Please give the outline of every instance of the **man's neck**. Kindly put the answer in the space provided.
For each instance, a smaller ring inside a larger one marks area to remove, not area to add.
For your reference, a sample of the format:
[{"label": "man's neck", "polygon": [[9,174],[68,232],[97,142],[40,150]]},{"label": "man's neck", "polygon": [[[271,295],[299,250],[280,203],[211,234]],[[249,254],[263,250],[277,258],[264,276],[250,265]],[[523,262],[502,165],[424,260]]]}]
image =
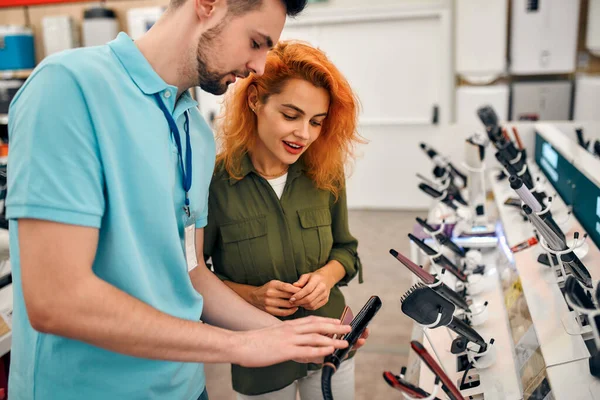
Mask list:
[{"label": "man's neck", "polygon": [[[136,41],[136,45],[158,75],[168,84],[178,88],[177,98],[195,84],[192,80],[194,67],[191,63],[190,56],[190,45],[196,43],[192,20],[182,20],[181,15],[165,15],[143,36]],[[169,12],[178,13],[182,10],[168,11]]]}]

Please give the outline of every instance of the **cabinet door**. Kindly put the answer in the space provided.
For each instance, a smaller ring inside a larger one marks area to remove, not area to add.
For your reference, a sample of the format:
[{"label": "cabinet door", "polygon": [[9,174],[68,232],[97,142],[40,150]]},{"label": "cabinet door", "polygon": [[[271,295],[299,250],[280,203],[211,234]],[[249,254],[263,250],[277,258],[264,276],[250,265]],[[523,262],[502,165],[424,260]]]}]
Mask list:
[{"label": "cabinet door", "polygon": [[449,60],[449,19],[446,10],[416,9],[412,7],[381,7],[372,9],[346,10],[322,9],[310,10],[287,24],[282,35],[283,39],[296,39],[305,40],[322,49],[345,75],[360,99],[362,107],[361,125],[425,125],[449,120],[450,94],[447,87],[451,80]]}]

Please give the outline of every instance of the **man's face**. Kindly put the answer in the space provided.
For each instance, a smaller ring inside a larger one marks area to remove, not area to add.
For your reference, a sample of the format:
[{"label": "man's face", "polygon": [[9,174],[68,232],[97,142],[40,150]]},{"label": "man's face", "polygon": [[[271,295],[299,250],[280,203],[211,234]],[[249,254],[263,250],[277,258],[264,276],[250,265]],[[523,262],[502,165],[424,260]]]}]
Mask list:
[{"label": "man's face", "polygon": [[238,77],[242,78],[246,77],[251,73],[262,75],[265,65],[267,52],[278,41],[286,19],[286,11],[285,6],[281,0],[263,0],[262,7],[239,16],[226,16],[219,25],[204,33],[200,39],[197,48],[198,85],[204,90],[215,95],[224,94],[230,84],[235,82]]}]

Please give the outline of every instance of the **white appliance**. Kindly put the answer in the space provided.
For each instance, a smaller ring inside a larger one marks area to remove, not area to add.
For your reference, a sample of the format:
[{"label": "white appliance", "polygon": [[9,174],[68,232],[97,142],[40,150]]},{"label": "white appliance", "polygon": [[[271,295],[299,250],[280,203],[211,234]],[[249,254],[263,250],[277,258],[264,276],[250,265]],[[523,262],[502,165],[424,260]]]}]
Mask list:
[{"label": "white appliance", "polygon": [[119,31],[118,24],[115,12],[113,10],[101,7],[96,7],[84,10],[84,19],[82,25],[83,46],[93,46],[102,45],[116,38]]},{"label": "white appliance", "polygon": [[600,0],[588,0],[588,18],[587,22],[586,43],[586,48],[594,55],[600,57]]},{"label": "white appliance", "polygon": [[512,12],[510,42],[510,69],[512,74],[519,75],[572,73],[576,70],[576,54],[580,5],[580,0],[512,0]]},{"label": "white appliance", "polygon": [[480,107],[488,105],[492,107],[496,112],[500,121],[507,121],[509,108],[509,95],[510,93],[508,84],[498,84],[486,86],[459,86],[456,90],[456,123],[479,127],[481,122],[477,115],[477,111]]},{"label": "white appliance", "polygon": [[574,112],[574,121],[600,121],[600,114],[599,110],[600,100],[600,76],[589,76],[581,75],[576,78],[575,89]]},{"label": "white appliance", "polygon": [[164,7],[147,7],[143,8],[132,8],[127,11],[127,20],[129,37],[130,36],[134,41],[140,37],[152,27],[152,26],[160,17],[164,13],[165,9]]},{"label": "white appliance", "polygon": [[506,70],[507,22],[508,5],[507,0],[455,0],[455,25],[456,29],[455,42],[456,53],[455,62],[456,71],[461,77],[469,82],[478,84],[491,82],[503,74]]},{"label": "white appliance", "polygon": [[45,56],[65,50],[78,47],[80,46],[80,41],[79,34],[76,23],[71,16],[65,15],[56,15],[52,16],[47,16],[42,18],[42,27]]},{"label": "white appliance", "polygon": [[572,85],[571,81],[547,81],[545,82],[521,82],[513,83],[512,90],[512,110],[511,115],[513,121],[538,120],[543,120],[558,121],[569,120],[570,115],[572,91]]}]

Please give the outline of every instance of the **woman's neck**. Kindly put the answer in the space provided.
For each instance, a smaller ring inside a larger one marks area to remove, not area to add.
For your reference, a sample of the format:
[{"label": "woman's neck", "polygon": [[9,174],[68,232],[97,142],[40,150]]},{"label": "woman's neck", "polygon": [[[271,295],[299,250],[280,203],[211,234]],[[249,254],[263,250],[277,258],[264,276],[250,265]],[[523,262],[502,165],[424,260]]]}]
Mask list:
[{"label": "woman's neck", "polygon": [[250,152],[250,158],[254,167],[261,175],[265,177],[274,178],[282,175],[288,170],[289,166],[267,152],[266,149],[256,148]]}]

